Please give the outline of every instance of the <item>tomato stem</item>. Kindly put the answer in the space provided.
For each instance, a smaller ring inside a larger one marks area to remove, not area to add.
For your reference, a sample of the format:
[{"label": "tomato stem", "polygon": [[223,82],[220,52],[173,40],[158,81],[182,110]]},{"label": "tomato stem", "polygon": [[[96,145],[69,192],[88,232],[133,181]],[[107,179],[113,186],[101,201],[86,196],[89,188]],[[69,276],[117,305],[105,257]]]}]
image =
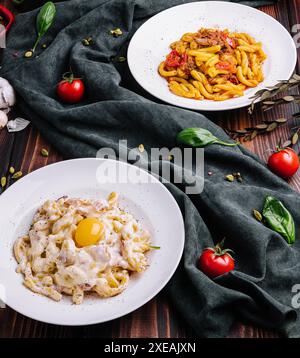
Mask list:
[{"label": "tomato stem", "polygon": [[62,77],[63,79],[64,80],[70,83],[70,84],[75,80],[83,79],[80,77],[74,77],[74,76],[73,72],[67,72],[65,73],[64,73]]},{"label": "tomato stem", "polygon": [[233,253],[234,255],[234,251],[230,249],[224,249],[225,240],[226,238],[224,237],[221,242],[217,243],[213,249],[212,249],[214,252],[216,256],[224,256],[222,255],[227,254],[232,258],[232,256],[228,253]]}]

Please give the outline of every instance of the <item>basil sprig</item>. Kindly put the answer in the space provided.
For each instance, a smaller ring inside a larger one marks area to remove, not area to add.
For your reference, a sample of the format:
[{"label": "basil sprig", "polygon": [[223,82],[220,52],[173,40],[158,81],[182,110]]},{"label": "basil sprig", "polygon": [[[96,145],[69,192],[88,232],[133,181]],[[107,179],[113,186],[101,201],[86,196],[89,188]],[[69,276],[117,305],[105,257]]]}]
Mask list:
[{"label": "basil sprig", "polygon": [[291,245],[295,242],[295,226],[293,218],[289,211],[285,207],[279,200],[271,196],[267,196],[265,200],[263,211],[263,216],[266,222],[270,228],[278,233],[284,237],[287,242]]},{"label": "basil sprig", "polygon": [[32,50],[32,52],[34,52],[39,42],[51,26],[53,24],[56,14],[56,8],[53,2],[49,2],[45,3],[40,10],[38,14],[36,24],[37,30],[37,34],[38,36],[36,41]]},{"label": "basil sprig", "polygon": [[195,147],[204,147],[208,145],[215,144],[217,144],[225,146],[235,146],[239,144],[238,142],[232,143],[224,142],[215,136],[209,131],[205,129],[201,128],[187,128],[178,133],[177,138],[177,142]]}]

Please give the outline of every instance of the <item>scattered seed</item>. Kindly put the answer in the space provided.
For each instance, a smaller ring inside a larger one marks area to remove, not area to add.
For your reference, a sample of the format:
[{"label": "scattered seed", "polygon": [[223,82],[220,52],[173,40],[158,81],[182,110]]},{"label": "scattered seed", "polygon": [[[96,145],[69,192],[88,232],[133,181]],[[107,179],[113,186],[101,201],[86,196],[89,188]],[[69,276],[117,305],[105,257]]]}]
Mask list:
[{"label": "scattered seed", "polygon": [[25,52],[24,57],[27,58],[31,58],[33,55],[33,51],[30,50],[30,51]]},{"label": "scattered seed", "polygon": [[145,149],[143,144],[141,144],[138,146],[138,150],[142,153],[143,153]]},{"label": "scattered seed", "polygon": [[120,62],[124,62],[128,59],[125,58],[127,57],[121,56],[117,58],[117,61]]},{"label": "scattered seed", "polygon": [[48,48],[47,47],[47,45],[46,44],[42,44],[41,48],[42,47],[44,49]]},{"label": "scattered seed", "polygon": [[114,36],[115,37],[121,36],[123,33],[121,29],[119,28],[115,28],[117,29],[110,30],[110,34]]},{"label": "scattered seed", "polygon": [[3,189],[6,185],[7,183],[7,179],[4,175],[1,179],[1,186]]},{"label": "scattered seed", "polygon": [[253,209],[253,215],[256,219],[258,221],[262,222],[263,218],[261,213],[255,209]]},{"label": "scattered seed", "polygon": [[49,155],[49,153],[44,147],[41,151],[41,155],[44,157],[48,157]]},{"label": "scattered seed", "polygon": [[239,182],[241,183],[243,180],[241,175],[238,171],[237,173],[233,173],[234,178]]},{"label": "scattered seed", "polygon": [[83,45],[86,46],[90,46],[90,43],[87,39],[83,39],[82,42]]},{"label": "scattered seed", "polygon": [[93,42],[93,41],[92,37],[88,37],[82,40],[82,44],[85,46],[90,46]]},{"label": "scattered seed", "polygon": [[16,173],[15,172],[15,171],[14,167],[10,167],[9,169],[9,173],[12,174]]},{"label": "scattered seed", "polygon": [[169,161],[172,161],[173,159],[173,155],[169,155],[168,158]]},{"label": "scattered seed", "polygon": [[235,177],[231,174],[227,175],[226,175],[225,179],[230,182],[233,182],[235,179]]},{"label": "scattered seed", "polygon": [[18,178],[22,177],[22,175],[23,175],[21,171],[19,171],[17,172],[12,175],[12,179],[20,179]]}]

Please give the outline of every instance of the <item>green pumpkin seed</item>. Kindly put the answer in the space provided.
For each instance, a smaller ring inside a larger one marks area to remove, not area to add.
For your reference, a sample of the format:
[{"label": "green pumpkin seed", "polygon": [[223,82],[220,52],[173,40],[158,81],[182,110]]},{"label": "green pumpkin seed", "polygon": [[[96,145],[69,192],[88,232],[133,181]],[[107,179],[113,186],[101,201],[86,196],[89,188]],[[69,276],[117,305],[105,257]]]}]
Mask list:
[{"label": "green pumpkin seed", "polygon": [[31,51],[26,51],[24,55],[25,58],[31,58],[33,56],[33,52]]},{"label": "green pumpkin seed", "polygon": [[1,179],[1,187],[4,188],[6,186],[7,182],[7,178],[3,176]]},{"label": "green pumpkin seed", "polygon": [[12,175],[12,179],[20,179],[18,178],[22,177],[23,173],[20,171],[17,172]]},{"label": "green pumpkin seed", "polygon": [[41,151],[41,155],[44,157],[48,157],[49,155],[49,153],[44,147]]},{"label": "green pumpkin seed", "polygon": [[253,215],[257,221],[262,222],[263,218],[261,213],[255,209],[253,209]]},{"label": "green pumpkin seed", "polygon": [[235,178],[232,174],[228,174],[230,175],[226,175],[225,179],[230,182],[234,182]]}]

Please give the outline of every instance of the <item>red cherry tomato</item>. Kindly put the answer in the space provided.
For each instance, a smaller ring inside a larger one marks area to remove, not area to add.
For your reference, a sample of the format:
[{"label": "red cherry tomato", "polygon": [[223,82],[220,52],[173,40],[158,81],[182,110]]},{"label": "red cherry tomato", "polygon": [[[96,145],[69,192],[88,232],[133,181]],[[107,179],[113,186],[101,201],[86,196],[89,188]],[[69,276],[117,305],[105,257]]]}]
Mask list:
[{"label": "red cherry tomato", "polygon": [[285,148],[277,151],[270,156],[268,161],[268,165],[271,170],[276,174],[281,177],[285,179],[289,178],[294,175],[297,171],[299,167],[299,160],[298,156],[292,148]]},{"label": "red cherry tomato", "polygon": [[57,89],[57,94],[60,100],[67,103],[76,103],[80,102],[83,97],[85,91],[85,87],[83,82],[82,80],[78,78],[74,78],[74,76],[71,72],[71,74],[66,74],[63,76],[63,80],[58,84]]},{"label": "red cherry tomato", "polygon": [[223,250],[222,245],[223,247],[224,240],[213,248],[208,248],[203,251],[199,259],[199,269],[210,278],[214,278],[218,276],[222,275],[233,270],[235,266],[234,260],[230,254],[228,253],[233,251],[228,249]]}]

